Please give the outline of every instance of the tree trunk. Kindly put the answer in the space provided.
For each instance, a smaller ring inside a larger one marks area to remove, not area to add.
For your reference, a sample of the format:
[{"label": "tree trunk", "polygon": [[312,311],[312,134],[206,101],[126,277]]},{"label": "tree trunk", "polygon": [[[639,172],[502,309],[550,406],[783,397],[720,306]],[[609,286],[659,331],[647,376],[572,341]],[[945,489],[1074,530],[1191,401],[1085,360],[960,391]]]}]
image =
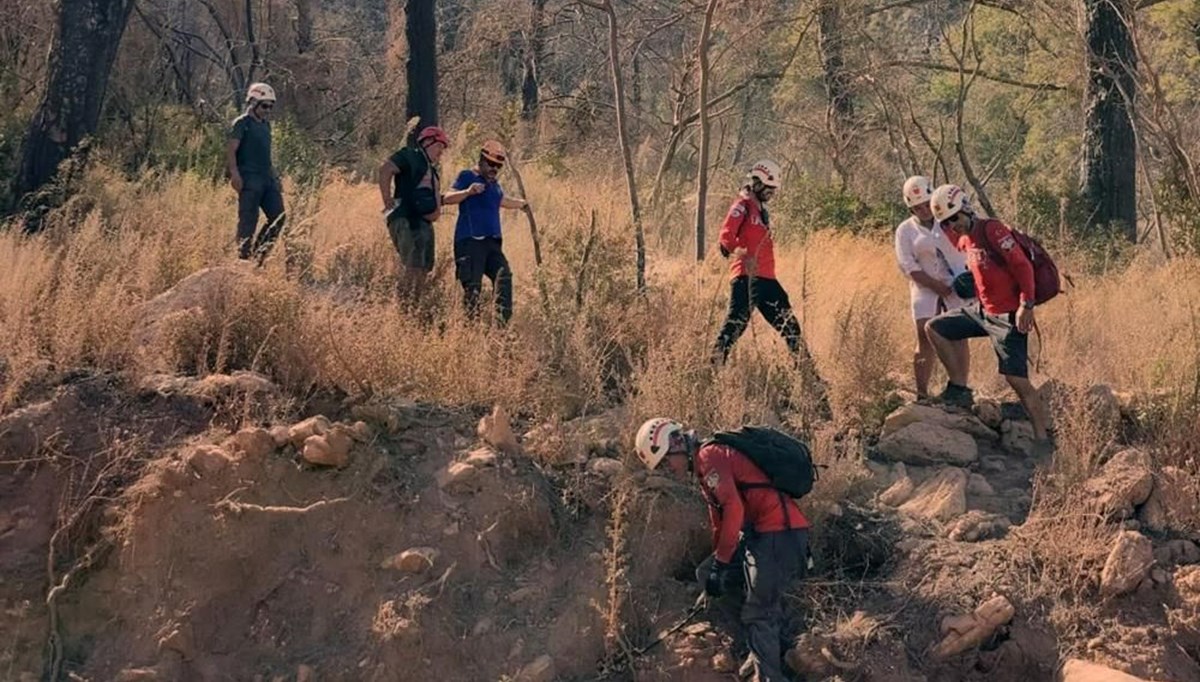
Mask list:
[{"label": "tree trunk", "polygon": [[298,53],[303,54],[313,47],[313,31],[314,21],[313,6],[314,0],[296,0],[297,17],[296,32],[296,47]]},{"label": "tree trunk", "polygon": [[406,118],[418,117],[419,121],[413,131],[414,135],[423,128],[438,124],[437,27],[435,13],[435,0],[408,0],[406,8],[406,35],[409,51],[406,67],[408,89],[406,111]]},{"label": "tree trunk", "polygon": [[531,0],[531,13],[524,56],[524,74],[522,86],[522,117],[526,120],[536,120],[539,109],[539,80],[544,48],[544,12],[546,0]]},{"label": "tree trunk", "polygon": [[85,137],[95,132],[98,125],[110,73],[123,32],[134,4],[134,0],[59,0],[57,29],[51,44],[45,93],[29,125],[22,149],[21,162],[13,182],[14,198],[18,199],[42,187],[54,177],[58,166]]},{"label": "tree trunk", "polygon": [[817,8],[818,38],[818,47],[827,99],[827,128],[832,140],[832,160],[844,191],[849,181],[850,170],[844,164],[843,157],[849,150],[849,139],[854,130],[854,105],[851,94],[850,77],[845,68],[843,53],[843,31],[841,25],[841,0],[822,0]]},{"label": "tree trunk", "polygon": [[618,139],[621,148],[635,234],[636,264],[636,284],[639,291],[645,290],[645,238],[635,176],[633,159],[627,131],[624,84],[620,62],[620,52],[617,16],[611,0],[581,0],[582,4],[605,12],[608,18],[609,60],[614,91]]},{"label": "tree trunk", "polygon": [[697,48],[699,68],[699,104],[700,120],[699,163],[697,183],[697,193],[695,255],[696,261],[703,261],[705,254],[705,238],[706,204],[708,185],[709,145],[711,129],[709,114],[708,99],[710,73],[708,48],[715,9],[720,0],[708,0],[704,16],[699,43]]},{"label": "tree trunk", "polygon": [[1127,0],[1084,0],[1088,80],[1086,87],[1085,114],[1081,176],[1081,192],[1089,213],[1088,226],[1094,229],[1115,229],[1131,241],[1137,240],[1137,209],[1136,140],[1132,121],[1135,103],[1135,81],[1137,64],[1130,26],[1134,13]]}]

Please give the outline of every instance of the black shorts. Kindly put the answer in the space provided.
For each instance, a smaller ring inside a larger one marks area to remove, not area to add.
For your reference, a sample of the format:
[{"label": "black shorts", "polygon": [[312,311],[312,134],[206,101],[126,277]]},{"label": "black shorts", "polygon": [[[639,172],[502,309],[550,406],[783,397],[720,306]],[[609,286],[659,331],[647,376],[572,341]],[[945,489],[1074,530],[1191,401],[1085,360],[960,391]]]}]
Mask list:
[{"label": "black shorts", "polygon": [[983,337],[989,338],[999,360],[999,371],[1001,375],[1027,378],[1029,361],[1028,344],[1028,335],[1017,331],[1015,320],[1016,312],[997,316],[984,312],[979,304],[975,304],[942,314],[932,319],[927,325],[940,336],[952,341]]}]

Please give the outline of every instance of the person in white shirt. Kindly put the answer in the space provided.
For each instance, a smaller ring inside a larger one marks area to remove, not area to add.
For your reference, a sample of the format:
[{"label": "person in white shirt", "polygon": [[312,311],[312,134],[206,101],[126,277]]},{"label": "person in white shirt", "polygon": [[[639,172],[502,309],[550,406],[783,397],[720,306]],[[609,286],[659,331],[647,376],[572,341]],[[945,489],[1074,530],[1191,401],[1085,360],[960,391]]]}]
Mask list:
[{"label": "person in white shirt", "polygon": [[[907,179],[903,186],[903,200],[913,215],[897,226],[894,242],[896,257],[900,270],[909,280],[911,310],[915,325],[917,345],[913,360],[913,367],[918,399],[927,399],[930,379],[937,358],[934,346],[926,335],[925,326],[928,320],[943,312],[959,308],[968,303],[956,295],[951,285],[955,277],[967,270],[966,255],[954,246],[934,219],[929,203],[932,193],[932,183],[927,177],[914,176]],[[955,352],[960,353],[965,367],[969,361],[967,341],[956,342]]]}]

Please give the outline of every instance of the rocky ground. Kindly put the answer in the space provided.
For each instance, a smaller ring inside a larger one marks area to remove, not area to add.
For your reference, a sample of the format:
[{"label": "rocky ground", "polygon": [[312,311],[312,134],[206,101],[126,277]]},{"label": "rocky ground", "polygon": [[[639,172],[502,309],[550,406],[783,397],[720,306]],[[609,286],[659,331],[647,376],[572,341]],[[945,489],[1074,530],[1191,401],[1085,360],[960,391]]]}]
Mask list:
[{"label": "rocky ground", "polygon": [[[499,408],[457,409],[399,401],[357,401],[331,396],[289,399],[268,378],[248,372],[195,378],[153,373],[137,379],[48,371],[25,391],[24,406],[0,417],[0,676],[17,680],[505,680],[527,682],[606,680],[733,680],[741,653],[714,609],[696,611],[694,568],[710,549],[704,504],[694,486],[631,467],[627,440],[637,417],[616,409],[564,423],[532,424]],[[804,504],[813,521],[814,572],[788,596],[797,641],[787,660],[805,679],[875,682],[1200,680],[1200,528],[1200,495],[1184,471],[1157,465],[1152,454],[1127,444],[1106,449],[1097,473],[1070,486],[1085,503],[1054,505],[1058,462],[1033,457],[1029,425],[1012,406],[984,400],[969,414],[907,402],[889,416],[878,435],[818,434],[824,477]],[[1115,428],[1124,417],[1122,397],[1098,386],[1087,398]]]}]

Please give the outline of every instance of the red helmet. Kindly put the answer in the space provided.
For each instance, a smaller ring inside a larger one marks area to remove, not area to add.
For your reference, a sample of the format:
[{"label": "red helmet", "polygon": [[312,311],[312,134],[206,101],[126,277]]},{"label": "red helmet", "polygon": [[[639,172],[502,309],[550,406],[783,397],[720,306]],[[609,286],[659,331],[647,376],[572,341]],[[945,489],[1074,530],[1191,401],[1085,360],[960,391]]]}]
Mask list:
[{"label": "red helmet", "polygon": [[427,147],[438,142],[449,147],[449,139],[445,132],[438,126],[429,126],[420,131],[417,137],[417,143],[423,147]]}]

